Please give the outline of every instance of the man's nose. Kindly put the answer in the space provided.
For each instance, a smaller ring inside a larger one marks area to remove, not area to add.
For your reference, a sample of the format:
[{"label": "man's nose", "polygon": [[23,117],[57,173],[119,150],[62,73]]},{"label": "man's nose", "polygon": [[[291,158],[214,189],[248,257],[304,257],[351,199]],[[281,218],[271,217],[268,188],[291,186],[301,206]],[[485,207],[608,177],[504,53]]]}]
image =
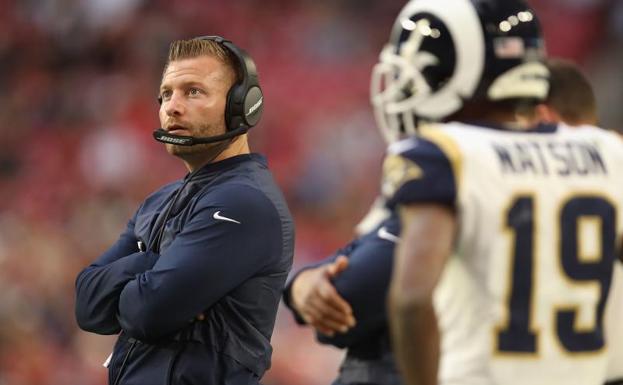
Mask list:
[{"label": "man's nose", "polygon": [[174,92],[170,99],[164,102],[164,107],[165,111],[168,116],[179,116],[184,114],[185,108],[184,103],[182,99],[182,95]]}]

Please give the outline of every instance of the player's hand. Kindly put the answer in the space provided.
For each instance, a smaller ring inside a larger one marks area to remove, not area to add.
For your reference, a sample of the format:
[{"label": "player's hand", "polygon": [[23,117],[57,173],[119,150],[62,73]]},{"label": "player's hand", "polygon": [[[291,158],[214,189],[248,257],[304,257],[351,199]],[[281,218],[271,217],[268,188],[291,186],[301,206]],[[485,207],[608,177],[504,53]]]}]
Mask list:
[{"label": "player's hand", "polygon": [[343,333],[356,324],[351,307],[337,292],[330,279],[337,276],[348,267],[348,258],[340,255],[333,263],[321,266],[304,271],[297,276],[292,286],[291,298],[292,304],[305,321],[319,332],[332,337],[337,331]]}]

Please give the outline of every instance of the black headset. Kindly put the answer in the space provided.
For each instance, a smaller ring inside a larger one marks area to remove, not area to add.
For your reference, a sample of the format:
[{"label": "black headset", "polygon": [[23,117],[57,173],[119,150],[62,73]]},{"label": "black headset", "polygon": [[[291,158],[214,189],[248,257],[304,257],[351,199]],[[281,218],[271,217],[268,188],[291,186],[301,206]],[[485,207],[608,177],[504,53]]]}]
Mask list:
[{"label": "black headset", "polygon": [[226,134],[203,138],[185,136],[171,135],[161,128],[154,131],[153,135],[156,140],[167,143],[190,146],[201,143],[211,143],[226,140],[245,133],[259,122],[263,111],[263,94],[260,87],[255,63],[249,55],[230,41],[220,36],[209,35],[194,38],[194,40],[208,40],[213,41],[222,46],[233,54],[237,62],[240,78],[228,91],[224,116],[227,130]]}]

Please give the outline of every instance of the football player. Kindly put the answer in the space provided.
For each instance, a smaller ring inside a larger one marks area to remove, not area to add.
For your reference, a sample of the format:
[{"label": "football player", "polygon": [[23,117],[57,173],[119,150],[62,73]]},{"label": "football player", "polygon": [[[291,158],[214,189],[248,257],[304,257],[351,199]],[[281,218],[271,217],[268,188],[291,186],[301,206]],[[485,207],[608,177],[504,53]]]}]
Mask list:
[{"label": "football player", "polygon": [[[604,384],[609,354],[603,331],[603,318],[616,256],[620,254],[623,225],[623,169],[623,141],[615,134],[589,125],[571,129],[563,124],[540,124],[526,130],[517,122],[517,112],[544,100],[548,92],[548,75],[539,25],[535,14],[522,0],[413,0],[401,11],[381,60],[386,66],[377,73],[377,115],[382,117],[388,133],[418,129],[420,134],[390,146],[384,169],[383,191],[390,207],[398,210],[401,217],[401,240],[397,247],[390,292],[390,322],[394,352],[407,384]],[[426,125],[422,122],[441,120],[447,123]]]}]

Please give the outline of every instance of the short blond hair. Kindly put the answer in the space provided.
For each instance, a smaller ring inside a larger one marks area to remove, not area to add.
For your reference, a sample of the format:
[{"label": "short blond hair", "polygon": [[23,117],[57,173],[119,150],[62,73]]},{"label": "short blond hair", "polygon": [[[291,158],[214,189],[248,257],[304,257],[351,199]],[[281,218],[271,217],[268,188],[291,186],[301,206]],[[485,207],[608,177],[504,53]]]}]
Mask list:
[{"label": "short blond hair", "polygon": [[589,124],[596,124],[598,119],[596,102],[593,89],[589,81],[579,67],[573,63],[569,61],[561,59],[550,59],[545,63],[550,71],[550,89],[547,97],[545,103],[555,109],[564,121],[572,125]]},{"label": "short blond hair", "polygon": [[210,56],[215,58],[224,64],[232,70],[235,76],[234,83],[238,83],[241,78],[237,59],[233,53],[228,49],[214,40],[198,38],[178,40],[174,41],[170,44],[168,57],[164,67],[164,72],[170,63],[177,60],[193,58],[201,56]]}]

